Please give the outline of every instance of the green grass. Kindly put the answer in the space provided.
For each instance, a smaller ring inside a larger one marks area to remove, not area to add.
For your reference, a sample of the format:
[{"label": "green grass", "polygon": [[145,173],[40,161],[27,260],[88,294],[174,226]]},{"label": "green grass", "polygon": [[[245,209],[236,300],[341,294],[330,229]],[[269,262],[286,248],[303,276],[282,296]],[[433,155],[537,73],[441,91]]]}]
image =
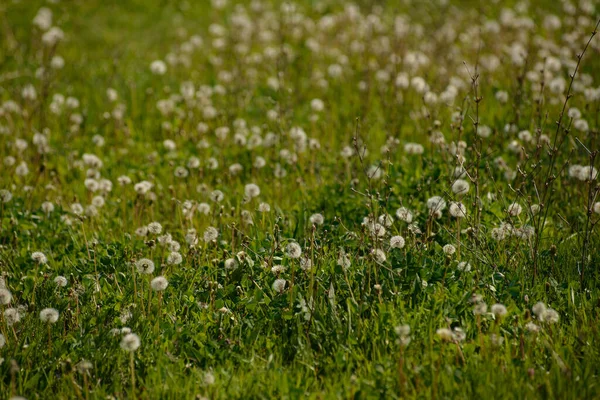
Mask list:
[{"label": "green grass", "polygon": [[[208,1],[7,1],[0,4],[0,332],[0,398],[56,399],[381,398],[598,398],[600,274],[599,189],[597,177],[573,177],[572,165],[598,166],[600,111],[600,38],[591,39],[570,88],[571,74],[598,21],[598,11],[579,4],[571,15],[559,4],[503,2],[484,4],[475,2],[359,1],[354,13],[345,1],[295,1],[296,12],[285,14],[282,1],[236,2],[218,10]],[[45,45],[32,22],[41,6],[50,8],[65,37],[55,46]],[[413,80],[407,88],[395,82],[404,72],[409,79],[421,76],[439,98],[452,85],[457,90],[452,104],[429,102]],[[454,194],[455,167],[463,165],[470,188],[466,194]],[[439,218],[432,217],[425,203],[434,195],[449,202]],[[55,94],[76,98],[79,106],[54,113]],[[133,353],[120,347],[128,329],[142,342]],[[395,221],[378,237],[372,221],[388,213]],[[163,232],[139,237],[135,231],[157,220]],[[448,211],[452,201],[463,202],[468,214],[459,220]],[[154,273],[142,275],[134,265],[142,258],[154,261]],[[40,312],[47,307],[59,310],[57,323],[41,322]],[[112,189],[92,191],[88,178],[111,181]],[[158,59],[168,62],[165,75],[152,74],[149,64]],[[161,274],[169,284],[161,293],[151,290],[151,280]],[[557,312],[558,321],[548,321],[553,312],[537,313],[532,309],[539,301]],[[302,258],[292,258],[285,248],[294,241],[302,247]],[[527,53],[520,64],[509,50],[517,42]],[[395,216],[401,206],[413,212],[411,225]],[[423,145],[424,154],[408,154],[403,146],[413,142]],[[245,184],[259,185],[259,196],[245,200]],[[138,194],[133,186],[144,180],[154,184],[147,194]],[[224,48],[215,39],[213,23],[224,26]],[[205,242],[202,237],[209,226],[218,229],[218,240]],[[409,26],[403,36],[394,34],[400,14]],[[86,165],[84,154],[97,155],[103,166]],[[562,26],[549,30],[547,16],[557,14]],[[202,38],[203,45],[185,52],[194,34]],[[55,54],[65,59],[62,70],[49,67]],[[30,83],[35,89],[36,99],[24,99],[23,90]],[[392,249],[390,238],[400,234],[406,246]],[[170,98],[172,111],[162,114],[157,104]],[[181,264],[168,263],[172,250],[182,256]],[[523,207],[519,215],[508,214],[512,202]],[[329,73],[332,64],[341,65],[342,77]],[[473,313],[477,303],[488,305],[482,316]],[[33,252],[43,252],[48,262],[32,260]],[[491,310],[494,303],[506,306],[506,315]],[[312,99],[323,100],[323,111],[313,109]],[[445,145],[432,142],[438,131],[445,137]],[[493,132],[486,139],[478,135],[485,125]],[[221,190],[223,201],[213,201],[211,191]],[[310,220],[315,213],[323,214],[323,225]],[[108,100],[108,87],[119,93],[115,101]],[[506,225],[504,241],[492,238]],[[282,291],[274,289],[276,279],[286,280]],[[184,87],[191,83],[195,89],[186,100]],[[442,249],[451,243],[457,251],[450,256]],[[496,99],[498,91],[507,91],[507,102]],[[221,127],[229,127],[227,138],[217,137]],[[179,166],[187,169],[186,177],[174,176]],[[463,159],[453,150],[463,140]],[[253,166],[259,156],[265,160],[264,169]],[[564,91],[554,87],[558,78],[564,79]],[[518,237],[524,227],[532,227],[532,234]],[[198,157],[198,167],[187,166],[191,157]],[[209,104],[216,112],[214,119],[205,113]],[[325,14],[337,20],[329,30]],[[229,169],[237,162],[243,167],[237,174]],[[163,244],[167,232],[177,244]],[[404,324],[410,326],[410,334],[398,334]],[[270,204],[270,212],[260,212],[262,202]],[[65,287],[56,284],[57,276],[68,280]],[[170,151],[163,142],[168,139],[177,145]],[[120,176],[128,176],[132,182],[121,186]],[[351,266],[339,265],[345,253]],[[445,340],[443,327],[455,333]],[[279,89],[268,81],[279,76]],[[294,136],[299,126],[307,138]],[[81,216],[71,205],[82,204]],[[187,59],[174,65],[169,58]]]}]

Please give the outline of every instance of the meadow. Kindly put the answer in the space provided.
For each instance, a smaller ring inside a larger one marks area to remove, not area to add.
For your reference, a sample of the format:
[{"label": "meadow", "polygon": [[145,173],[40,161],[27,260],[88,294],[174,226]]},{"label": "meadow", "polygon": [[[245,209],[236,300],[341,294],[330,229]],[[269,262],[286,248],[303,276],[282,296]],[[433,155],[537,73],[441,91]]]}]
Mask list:
[{"label": "meadow", "polygon": [[0,399],[482,399],[600,399],[600,187],[598,180],[600,140],[600,5],[594,1],[324,0],[5,0],[0,3]]}]

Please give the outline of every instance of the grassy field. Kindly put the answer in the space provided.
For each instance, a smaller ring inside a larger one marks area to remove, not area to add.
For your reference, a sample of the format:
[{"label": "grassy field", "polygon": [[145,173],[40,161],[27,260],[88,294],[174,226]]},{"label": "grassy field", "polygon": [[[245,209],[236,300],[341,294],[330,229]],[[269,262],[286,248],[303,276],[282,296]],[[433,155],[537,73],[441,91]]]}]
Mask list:
[{"label": "grassy field", "polygon": [[594,1],[475,1],[211,0],[163,1],[3,0],[0,11],[0,399],[297,399],[445,398],[600,399],[600,227],[600,154],[600,39],[597,35],[600,9]]}]

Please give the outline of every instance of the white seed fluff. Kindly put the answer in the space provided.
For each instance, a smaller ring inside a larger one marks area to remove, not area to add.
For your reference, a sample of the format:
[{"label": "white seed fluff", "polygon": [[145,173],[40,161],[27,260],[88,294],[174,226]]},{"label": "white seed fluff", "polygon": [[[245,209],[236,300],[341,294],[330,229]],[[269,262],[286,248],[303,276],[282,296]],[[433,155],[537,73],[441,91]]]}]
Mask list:
[{"label": "white seed fluff", "polygon": [[53,324],[57,322],[59,317],[59,311],[53,308],[46,308],[41,311],[39,315],[42,322],[49,323]]},{"label": "white seed fluff", "polygon": [[120,346],[123,350],[130,352],[133,352],[137,350],[141,344],[139,336],[133,333],[129,333],[124,336],[123,337],[121,341]]},{"label": "white seed fluff", "polygon": [[398,236],[393,236],[390,240],[390,247],[392,248],[396,248],[400,249],[404,247],[405,245],[405,240],[402,236],[396,235]]},{"label": "white seed fluff", "polygon": [[159,276],[151,280],[151,286],[154,291],[164,291],[168,286],[168,281],[165,277],[161,276]]},{"label": "white seed fluff", "polygon": [[136,268],[139,273],[146,274],[152,274],[155,268],[155,264],[152,260],[145,258],[143,258],[138,260],[135,264]]}]

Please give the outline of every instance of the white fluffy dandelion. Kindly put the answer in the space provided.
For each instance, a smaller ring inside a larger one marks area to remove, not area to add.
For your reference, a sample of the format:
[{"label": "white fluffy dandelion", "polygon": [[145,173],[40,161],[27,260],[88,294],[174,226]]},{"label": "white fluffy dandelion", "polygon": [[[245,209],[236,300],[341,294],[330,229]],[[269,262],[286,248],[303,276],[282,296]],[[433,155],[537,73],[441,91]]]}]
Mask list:
[{"label": "white fluffy dandelion", "polygon": [[522,211],[522,206],[517,203],[513,203],[509,205],[507,209],[507,213],[511,216],[515,217],[519,215]]},{"label": "white fluffy dandelion", "polygon": [[0,288],[0,305],[9,305],[12,300],[12,295],[10,291],[8,289],[4,288]]},{"label": "white fluffy dandelion", "polygon": [[151,72],[155,75],[163,75],[167,72],[167,67],[165,63],[161,60],[155,60],[150,64],[150,68]]},{"label": "white fluffy dandelion", "polygon": [[398,236],[393,236],[390,240],[390,247],[392,248],[396,248],[400,249],[404,247],[405,245],[405,240],[402,236],[396,235]]},{"label": "white fluffy dandelion", "polygon": [[164,291],[168,286],[168,280],[163,276],[159,276],[151,280],[151,286],[154,291]]},{"label": "white fluffy dandelion", "polygon": [[46,308],[41,311],[39,315],[41,322],[53,324],[57,322],[59,318],[59,311],[53,308]]},{"label": "white fluffy dandelion", "polygon": [[439,336],[442,341],[451,341],[453,338],[453,334],[451,330],[447,328],[441,328],[436,330],[436,334]]},{"label": "white fluffy dandelion", "polygon": [[401,207],[396,210],[396,215],[398,219],[407,223],[411,223],[413,219],[413,215],[408,209],[404,207]]},{"label": "white fluffy dandelion", "polygon": [[449,256],[453,255],[456,251],[456,248],[451,244],[445,244],[442,249],[445,255]]},{"label": "white fluffy dandelion", "polygon": [[20,313],[18,308],[7,308],[4,312],[4,319],[7,325],[11,326],[17,323],[21,320],[21,313]]},{"label": "white fluffy dandelion", "polygon": [[179,252],[173,251],[168,255],[167,260],[167,264],[170,265],[180,265],[183,260],[182,256]]},{"label": "white fluffy dandelion", "polygon": [[135,265],[138,272],[144,274],[152,274],[155,269],[155,265],[153,261],[149,259],[145,258],[143,258],[136,261]]},{"label": "white fluffy dandelion", "polygon": [[381,249],[372,249],[371,251],[371,255],[372,255],[376,262],[380,263],[384,263],[387,259],[385,252]]},{"label": "white fluffy dandelion", "polygon": [[260,203],[258,207],[258,211],[262,213],[266,213],[270,212],[271,208],[269,204],[262,202],[264,203]]},{"label": "white fluffy dandelion", "polygon": [[120,347],[124,350],[128,352],[134,352],[140,347],[141,343],[139,336],[134,333],[129,333],[124,336],[123,337],[120,343]]},{"label": "white fluffy dandelion", "polygon": [[205,231],[203,237],[204,241],[208,243],[209,242],[211,242],[217,239],[219,233],[217,229],[213,227],[208,227]]},{"label": "white fluffy dandelion", "polygon": [[507,313],[507,309],[504,305],[497,303],[491,306],[491,312],[498,318],[504,317]]},{"label": "white fluffy dandelion", "polygon": [[543,316],[542,321],[550,324],[554,324],[558,322],[560,318],[558,312],[552,309],[547,309],[543,314]]},{"label": "white fluffy dandelion", "polygon": [[314,213],[316,214],[311,215],[309,219],[309,221],[313,224],[317,225],[321,225],[324,223],[324,219],[323,215],[319,213]]},{"label": "white fluffy dandelion", "polygon": [[245,185],[244,191],[245,195],[249,198],[254,198],[259,196],[261,192],[259,186],[253,183],[252,183]]},{"label": "white fluffy dandelion", "polygon": [[66,287],[68,283],[67,278],[66,278],[63,276],[57,276],[54,278],[54,282],[57,286],[58,287]]},{"label": "white fluffy dandelion", "polygon": [[532,311],[534,314],[538,319],[542,319],[543,318],[543,314],[545,313],[547,309],[546,305],[542,302],[538,302],[532,307]]},{"label": "white fluffy dandelion", "polygon": [[47,258],[44,253],[40,252],[33,252],[31,256],[32,260],[39,264],[46,264],[47,262]]},{"label": "white fluffy dandelion", "polygon": [[286,281],[287,280],[279,278],[281,279],[276,279],[273,283],[272,287],[275,292],[281,293],[285,290],[286,282]]},{"label": "white fluffy dandelion", "polygon": [[426,203],[427,208],[429,209],[432,214],[436,212],[437,211],[441,211],[445,209],[447,204],[445,200],[442,197],[438,196],[433,196],[428,199]]},{"label": "white fluffy dandelion", "polygon": [[470,186],[468,182],[465,180],[461,179],[457,179],[452,185],[452,192],[458,195],[462,195],[466,194],[469,190]]},{"label": "white fluffy dandelion", "polygon": [[291,258],[297,259],[298,257],[299,259],[302,254],[302,250],[299,244],[295,242],[290,242],[286,247],[286,254]]},{"label": "white fluffy dandelion", "polygon": [[466,208],[463,203],[459,202],[451,202],[449,208],[449,212],[451,216],[458,218],[465,218],[467,213]]},{"label": "white fluffy dandelion", "polygon": [[149,233],[157,235],[161,233],[162,231],[162,225],[158,222],[151,222],[147,227]]}]

